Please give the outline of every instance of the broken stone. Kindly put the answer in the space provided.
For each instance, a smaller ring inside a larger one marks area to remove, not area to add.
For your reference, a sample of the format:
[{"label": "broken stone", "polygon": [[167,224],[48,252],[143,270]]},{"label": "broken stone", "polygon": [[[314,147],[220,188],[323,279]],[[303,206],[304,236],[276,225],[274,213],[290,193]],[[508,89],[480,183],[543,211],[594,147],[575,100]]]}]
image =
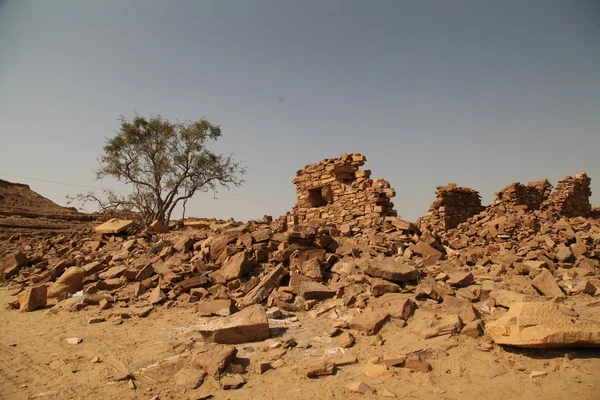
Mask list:
[{"label": "broken stone", "polygon": [[95,228],[95,233],[106,234],[116,234],[121,232],[125,230],[134,225],[134,222],[130,220],[122,220],[116,218],[109,220]]},{"label": "broken stone", "polygon": [[106,321],[104,317],[93,317],[88,320],[88,324],[94,324],[104,322]]},{"label": "broken stone", "polygon": [[64,273],[51,285],[47,292],[47,298],[53,298],[58,297],[64,293],[75,293],[83,288],[83,279],[87,273],[82,267],[71,267],[66,269]]},{"label": "broken stone", "polygon": [[226,390],[237,389],[244,385],[246,383],[244,379],[241,375],[237,374],[233,375],[228,375],[222,378],[220,382],[221,382],[221,386],[223,390]]},{"label": "broken stone", "polygon": [[541,273],[536,276],[532,281],[532,285],[541,293],[546,296],[555,296],[561,298],[566,297],[558,285],[550,271],[545,268]]},{"label": "broken stone", "polygon": [[336,367],[341,366],[351,365],[357,363],[357,359],[356,356],[349,354],[344,354],[346,355],[336,357],[331,359],[331,360],[334,364]]},{"label": "broken stone", "polygon": [[350,328],[356,330],[366,333],[368,335],[374,335],[378,332],[389,317],[389,313],[385,310],[377,309],[379,310],[368,310],[354,317],[351,321],[349,325]]},{"label": "broken stone", "polygon": [[47,302],[47,288],[44,284],[40,286],[32,287],[26,289],[19,297],[19,306],[20,312],[29,312],[42,307],[46,306]]},{"label": "broken stone", "polygon": [[367,384],[361,381],[355,381],[357,382],[352,382],[348,384],[345,386],[348,391],[355,393],[359,393],[364,394],[370,391],[371,389]]},{"label": "broken stone", "polygon": [[386,258],[384,259],[375,259],[369,260],[365,272],[369,275],[374,277],[381,278],[396,282],[403,282],[415,280],[418,275],[418,273],[414,266],[410,265],[405,262],[400,262],[390,258]]},{"label": "broken stone", "polygon": [[416,304],[412,299],[411,295],[400,293],[386,293],[380,297],[372,300],[370,304],[373,309],[380,310],[385,310],[393,317],[407,320],[413,313],[416,308]]},{"label": "broken stone", "polygon": [[396,284],[383,279],[377,278],[373,278],[371,281],[371,292],[373,296],[378,297],[383,295],[387,293],[395,293],[400,291],[400,286]]},{"label": "broken stone", "polygon": [[241,311],[223,319],[214,320],[198,326],[198,330],[205,340],[211,342],[233,344],[260,341],[270,338],[270,332],[269,323],[264,308],[258,304],[246,308]]},{"label": "broken stone", "polygon": [[301,282],[299,294],[303,297],[308,300],[312,299],[317,300],[325,300],[323,299],[331,298],[335,296],[335,291],[331,290],[326,286],[320,283],[311,281]]},{"label": "broken stone", "polygon": [[205,371],[210,375],[217,378],[233,360],[237,354],[237,350],[234,346],[212,343],[199,343],[190,356],[190,362],[192,367]]},{"label": "broken stone", "polygon": [[160,303],[166,299],[166,298],[165,294],[161,291],[160,285],[157,285],[152,291],[148,300],[152,304],[156,304]]},{"label": "broken stone", "polygon": [[220,273],[226,281],[230,281],[241,278],[244,274],[248,272],[250,265],[249,261],[247,260],[245,252],[240,252],[231,257],[223,266],[220,270]]},{"label": "broken stone", "polygon": [[459,332],[462,326],[459,316],[453,315],[446,315],[442,316],[432,315],[432,316],[415,321],[411,325],[413,332],[425,339],[432,338],[438,336],[450,334],[455,334]]},{"label": "broken stone", "polygon": [[270,295],[274,288],[278,286],[281,280],[287,275],[287,271],[280,265],[279,265],[263,278],[260,283],[249,292],[240,302],[241,307],[259,303],[265,300]]},{"label": "broken stone", "polygon": [[407,357],[404,363],[404,367],[418,372],[425,373],[429,372],[431,369],[431,364],[426,361],[421,359],[420,355],[412,355]]},{"label": "broken stone", "polygon": [[175,383],[182,388],[187,389],[193,390],[199,388],[203,383],[207,375],[205,371],[186,367],[184,367],[177,372],[174,377]]},{"label": "broken stone", "polygon": [[300,363],[297,368],[299,373],[311,378],[316,377],[333,374],[335,366],[331,361],[323,359],[313,359]]},{"label": "broken stone", "polygon": [[468,272],[455,272],[449,274],[449,279],[445,282],[448,284],[455,287],[460,287],[467,286],[473,283],[474,279],[472,273]]},{"label": "broken stone", "polygon": [[355,339],[353,335],[349,332],[346,331],[337,337],[336,342],[340,347],[344,348],[348,348],[353,346],[355,342]]},{"label": "broken stone", "polygon": [[376,364],[372,365],[368,365],[363,368],[362,371],[367,377],[371,378],[384,380],[392,377],[392,373],[388,370],[387,366],[380,364]]},{"label": "broken stone", "polygon": [[589,320],[584,320],[568,316],[561,312],[557,304],[549,302],[534,302],[532,303],[513,303],[507,313],[498,319],[486,324],[486,334],[498,344],[521,347],[538,348],[561,347],[581,346],[600,347],[600,324]]},{"label": "broken stone", "polygon": [[200,303],[197,310],[199,315],[207,317],[214,315],[222,316],[225,317],[230,315],[237,311],[234,302],[230,299],[214,299],[216,300],[211,300]]},{"label": "broken stone", "polygon": [[462,334],[464,334],[473,337],[478,337],[482,335],[483,333],[483,325],[482,320],[478,319],[468,323],[464,326],[460,332]]},{"label": "broken stone", "polygon": [[160,233],[166,233],[168,232],[168,228],[161,222],[158,220],[154,220],[150,225],[150,226],[155,232]]},{"label": "broken stone", "polygon": [[72,337],[73,338],[69,338],[65,339],[65,342],[69,344],[76,345],[76,344],[80,344],[83,340],[82,338]]}]

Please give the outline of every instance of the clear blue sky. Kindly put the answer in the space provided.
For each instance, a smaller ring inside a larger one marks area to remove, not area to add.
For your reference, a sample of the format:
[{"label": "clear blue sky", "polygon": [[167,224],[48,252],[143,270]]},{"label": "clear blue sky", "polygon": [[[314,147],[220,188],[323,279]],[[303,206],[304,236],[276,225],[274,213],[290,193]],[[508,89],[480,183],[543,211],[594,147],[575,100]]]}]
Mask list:
[{"label": "clear blue sky", "polygon": [[[398,192],[394,202],[401,216],[413,220],[424,214],[434,198],[435,186],[453,182],[479,190],[486,204],[493,200],[494,193],[510,183],[547,178],[554,184],[563,177],[585,170],[592,178],[592,205],[600,205],[600,9],[598,1],[514,0],[491,1],[483,0],[358,1],[342,0],[244,0],[184,1],[142,0],[68,1],[0,0],[0,174],[0,178],[27,183],[37,192],[63,205],[65,194],[86,189],[5,176],[13,175],[99,187],[92,173],[106,136],[111,136],[118,127],[117,116],[152,113],[183,120],[205,118],[222,126],[224,136],[213,149],[223,152],[233,151],[250,167],[243,188],[220,192],[221,200],[193,199],[188,205],[188,215],[243,219],[283,215],[295,203],[295,188],[291,180],[304,165],[347,152],[363,152],[374,177],[386,178]],[[113,182],[104,181],[105,187],[120,187]]]}]

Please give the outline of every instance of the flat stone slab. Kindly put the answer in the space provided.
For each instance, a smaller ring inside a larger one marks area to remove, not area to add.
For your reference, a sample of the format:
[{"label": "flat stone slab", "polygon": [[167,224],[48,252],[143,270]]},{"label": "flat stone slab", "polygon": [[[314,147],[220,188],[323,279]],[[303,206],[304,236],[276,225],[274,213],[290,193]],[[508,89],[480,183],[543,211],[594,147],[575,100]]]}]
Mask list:
[{"label": "flat stone slab", "polygon": [[549,302],[518,302],[512,304],[508,312],[497,320],[486,324],[485,331],[497,344],[531,348],[545,348],[578,346],[589,347],[600,347],[600,323],[588,320],[584,320],[568,315],[560,309],[559,305]]},{"label": "flat stone slab", "polygon": [[122,220],[114,218],[114,219],[109,220],[95,228],[95,233],[106,234],[116,234],[121,232],[132,226],[135,223],[131,220]]},{"label": "flat stone slab", "polygon": [[367,310],[353,318],[349,325],[350,328],[356,330],[366,333],[368,335],[374,335],[378,332],[389,317],[389,312],[385,309],[374,310],[370,309],[372,310]]},{"label": "flat stone slab", "polygon": [[404,262],[394,260],[390,258],[383,259],[374,259],[369,261],[365,273],[374,277],[381,278],[396,282],[403,282],[416,280],[418,276],[418,272],[414,266]]},{"label": "flat stone slab", "polygon": [[264,340],[270,338],[270,329],[268,319],[265,311],[262,305],[257,304],[246,308],[239,312],[218,320],[212,320],[196,327],[205,340],[209,342],[228,344],[237,344]]}]

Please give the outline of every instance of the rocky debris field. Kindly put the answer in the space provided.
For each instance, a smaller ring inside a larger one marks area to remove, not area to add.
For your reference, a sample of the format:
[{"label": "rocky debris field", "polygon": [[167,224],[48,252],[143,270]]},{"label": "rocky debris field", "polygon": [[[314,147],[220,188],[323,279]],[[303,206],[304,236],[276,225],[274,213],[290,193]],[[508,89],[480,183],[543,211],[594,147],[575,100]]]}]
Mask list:
[{"label": "rocky debris field", "polygon": [[[489,216],[437,238],[406,221],[387,216],[384,227],[348,236],[329,226],[297,225],[287,228],[285,217],[245,223],[204,224],[202,230],[187,228],[160,234],[152,231],[130,232],[132,221],[108,221],[109,227],[58,235],[22,238],[15,234],[2,243],[4,294],[7,299],[2,336],[4,359],[13,358],[12,353],[35,360],[37,350],[27,348],[20,330],[24,326],[61,349],[47,365],[3,367],[0,379],[11,398],[48,395],[57,398],[125,392],[125,397],[160,398],[201,398],[227,396],[277,398],[269,389],[271,375],[274,390],[303,399],[303,393],[391,397],[412,395],[424,398],[461,396],[444,380],[469,378],[459,389],[475,397],[482,385],[501,385],[502,379],[530,384],[532,397],[564,398],[564,391],[553,396],[543,388],[553,375],[579,380],[572,392],[583,398],[592,398],[592,366],[600,366],[594,348],[600,346],[600,220],[580,218],[564,218],[542,221],[539,230],[519,229],[515,239],[489,240],[480,233]],[[44,377],[55,372],[73,374],[96,369],[94,385],[69,386],[48,380],[38,387],[38,368]],[[155,340],[159,348],[139,354]],[[505,216],[508,221],[523,219],[519,213]],[[114,365],[103,365],[108,357]]]},{"label": "rocky debris field", "polygon": [[[437,189],[437,199],[426,216],[413,223],[398,218],[389,209],[389,185],[377,186],[359,166],[366,160],[361,155],[351,155],[306,168],[299,190],[300,214],[245,222],[207,220],[181,221],[168,227],[157,221],[144,231],[130,220],[114,219],[60,232],[21,235],[11,230],[0,235],[2,323],[0,330],[0,389],[7,398],[100,398],[193,399],[216,398],[357,398],[374,397],[430,399],[449,398],[596,399],[600,380],[600,272],[600,221],[589,203],[589,179],[584,173],[562,180],[554,193],[547,181],[511,185],[498,193],[494,205],[481,208],[477,192],[451,184]],[[330,185],[315,191],[304,175],[321,172],[333,175],[318,182]],[[353,203],[348,192],[363,186],[368,196]],[[386,204],[376,211],[370,201]],[[335,203],[339,192],[346,206]],[[348,215],[364,218],[353,224]],[[301,203],[315,195],[317,203]]]}]

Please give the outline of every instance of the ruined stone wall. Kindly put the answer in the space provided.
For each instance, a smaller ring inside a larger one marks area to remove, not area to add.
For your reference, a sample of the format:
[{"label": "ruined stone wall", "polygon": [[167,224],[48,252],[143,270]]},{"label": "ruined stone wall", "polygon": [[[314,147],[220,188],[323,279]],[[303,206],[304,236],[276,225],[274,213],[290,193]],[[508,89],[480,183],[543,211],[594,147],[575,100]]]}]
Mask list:
[{"label": "ruined stone wall", "polygon": [[590,186],[591,180],[585,172],[577,174],[573,177],[569,176],[559,182],[555,190],[544,203],[542,208],[566,217],[575,217],[579,216],[586,217],[591,217],[592,209],[589,199],[591,192]]},{"label": "ruined stone wall", "polygon": [[288,224],[322,223],[340,226],[345,225],[349,228],[361,228],[381,226],[386,216],[396,216],[391,198],[395,196],[395,192],[387,181],[380,179],[370,179],[371,171],[358,169],[366,163],[366,158],[359,153],[345,154],[338,158],[326,159],[313,165],[308,165],[302,170],[297,171],[296,178],[292,179],[297,189],[297,201],[288,220]]},{"label": "ruined stone wall", "polygon": [[526,185],[519,183],[514,183],[504,188],[496,194],[495,204],[504,206],[508,210],[512,209],[517,206],[526,206],[528,210],[539,210],[544,201],[546,201],[552,190],[552,186],[546,178],[535,182],[530,182]]},{"label": "ruined stone wall", "polygon": [[472,189],[463,187],[459,187],[454,183],[450,183],[446,186],[442,186],[436,187],[436,198],[430,207],[426,215],[417,222],[421,229],[427,229],[431,231],[444,231],[455,228],[461,223],[466,221],[473,216],[483,211],[484,207],[481,204],[481,198],[478,192]]}]

